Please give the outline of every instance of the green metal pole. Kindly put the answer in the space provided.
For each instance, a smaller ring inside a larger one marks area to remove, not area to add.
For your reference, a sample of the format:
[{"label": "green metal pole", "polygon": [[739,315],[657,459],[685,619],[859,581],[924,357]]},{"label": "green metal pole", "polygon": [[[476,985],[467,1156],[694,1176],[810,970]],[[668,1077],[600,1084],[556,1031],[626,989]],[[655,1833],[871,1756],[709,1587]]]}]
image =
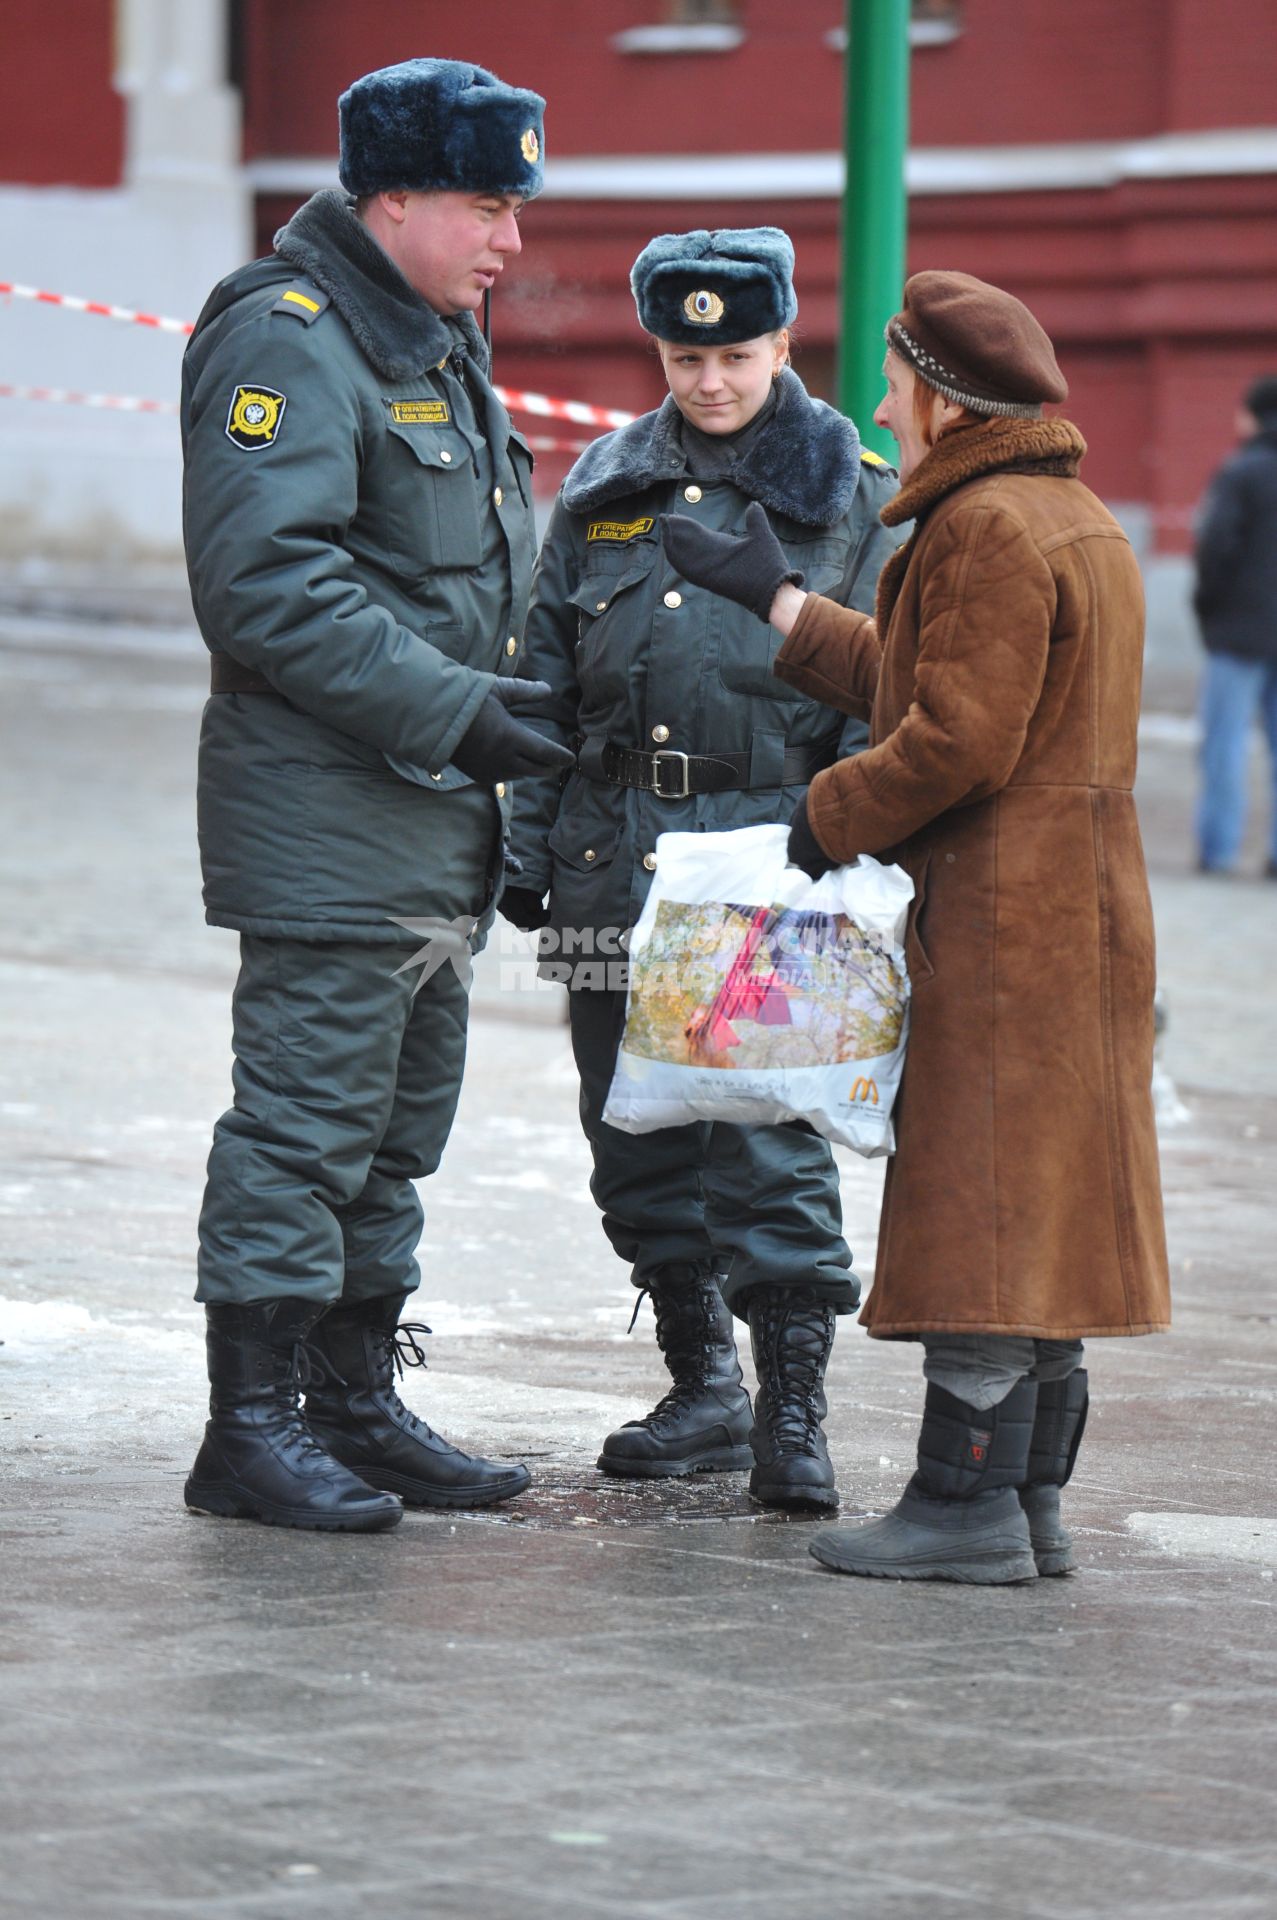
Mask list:
[{"label": "green metal pole", "polygon": [[907,221],[905,175],[908,128],[910,0],[846,0],[845,123],[846,182],[843,194],[838,401],[841,410],[856,421],[864,445],[888,458],[895,458],[895,442],[872,424],[872,414],[882,394],[883,328],[898,307],[905,274]]}]

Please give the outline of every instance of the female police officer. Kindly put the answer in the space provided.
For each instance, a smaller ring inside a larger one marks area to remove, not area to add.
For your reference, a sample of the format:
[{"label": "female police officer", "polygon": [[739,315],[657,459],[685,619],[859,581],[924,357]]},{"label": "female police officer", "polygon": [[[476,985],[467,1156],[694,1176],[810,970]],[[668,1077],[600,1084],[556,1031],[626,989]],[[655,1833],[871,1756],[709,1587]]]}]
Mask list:
[{"label": "female police officer", "polygon": [[[880,566],[899,538],[881,528],[877,511],[896,490],[893,472],[861,449],[853,424],[808,394],[788,365],[788,328],[796,313],[791,242],[778,228],[660,236],[641,252],[631,275],[640,321],[656,341],[671,394],[657,410],[594,443],[573,467],[556,504],[534,580],[523,671],[554,688],[545,728],[580,745],[579,765],[560,795],[525,787],[517,796],[512,846],[524,870],[502,909],[517,926],[571,929],[579,950],[616,953],[615,932],[632,926],[644,902],[659,832],[732,828],[787,818],[812,775],[864,740],[862,731],[829,708],[785,688],[770,672],[778,640],[763,621],[683,582],[662,557],[657,516],[675,506],[713,529],[737,530],[756,501],[807,583],[840,602],[869,610]],[[830,1148],[806,1128],[691,1125],[631,1138],[601,1120],[623,1024],[626,999],[617,964],[576,967],[570,998],[571,1037],[581,1080],[581,1118],[595,1158],[592,1188],[610,1241],[653,1301],[657,1337],[674,1384],[652,1413],[606,1437],[598,1465],[613,1474],[655,1477],[752,1466],[751,1493],[770,1506],[830,1508],[838,1503],[821,1423],[835,1316],[857,1305]],[[760,1388],[752,1418],[724,1305],[749,1323]]]}]

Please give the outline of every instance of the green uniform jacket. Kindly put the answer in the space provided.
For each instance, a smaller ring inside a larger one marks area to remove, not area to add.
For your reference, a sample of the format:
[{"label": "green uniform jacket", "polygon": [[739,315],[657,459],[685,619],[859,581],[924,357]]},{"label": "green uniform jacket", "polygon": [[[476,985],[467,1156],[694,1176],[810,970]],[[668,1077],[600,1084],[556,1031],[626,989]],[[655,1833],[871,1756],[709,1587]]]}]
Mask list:
[{"label": "green uniform jacket", "polygon": [[770,670],[782,639],[772,628],[732,602],[688,584],[675,574],[660,545],[658,519],[663,512],[687,512],[708,528],[743,533],[746,508],[757,499],[809,589],[871,612],[878,573],[904,532],[882,528],[878,511],[897,490],[895,471],[861,450],[853,424],[809,395],[789,370],[782,375],[777,410],[728,479],[688,478],[674,401],[593,445],[572,470],[557,501],[536,568],[523,669],[555,689],[544,730],[581,749],[589,767],[591,742],[701,754],[749,752],[754,784],[748,789],[668,800],[637,789],[601,785],[578,770],[558,795],[547,782],[520,787],[511,843],[524,868],[518,885],[551,890],[551,921],[556,930],[633,926],[652,880],[646,861],[662,831],[732,828],[788,819],[804,787],[780,785],[785,748],[825,742],[831,759],[865,744],[864,727],[785,686]]},{"label": "green uniform jacket", "polygon": [[474,809],[446,799],[468,782],[448,761],[497,675],[514,673],[532,569],[531,455],[489,386],[484,343],[468,314],[447,321],[425,305],[335,192],[317,195],[276,238],[277,257],[252,263],[214,289],[187,350],[183,369],[184,527],[194,611],[208,647],[265,676],[277,693],[214,694],[206,706],[200,747],[199,824],[207,920],[258,935],[365,941],[405,939],[393,919],[432,913],[432,876],[460,854],[453,826],[474,846]]}]

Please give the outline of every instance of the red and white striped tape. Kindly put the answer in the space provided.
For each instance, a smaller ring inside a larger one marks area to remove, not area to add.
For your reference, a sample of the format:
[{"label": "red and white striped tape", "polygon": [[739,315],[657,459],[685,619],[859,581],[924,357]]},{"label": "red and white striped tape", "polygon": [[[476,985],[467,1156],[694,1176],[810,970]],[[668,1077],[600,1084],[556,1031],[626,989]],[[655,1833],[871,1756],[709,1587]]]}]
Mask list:
[{"label": "red and white striped tape", "polygon": [[540,436],[525,436],[527,444],[532,451],[538,453],[569,453],[576,454],[583,451],[592,443],[588,440],[566,440]]},{"label": "red and white striped tape", "polygon": [[[586,402],[565,400],[537,393],[498,386],[494,389],[504,405],[512,411],[584,425],[614,428],[630,424],[637,416],[627,411],[600,407]],[[0,296],[6,296],[148,327],[163,332],[189,335],[195,330],[192,323],[70,295],[55,293],[0,280]],[[91,404],[119,405],[126,410],[171,411],[166,402],[113,401],[96,395]],[[553,442],[545,444],[537,450],[573,451],[588,443]],[[36,390],[27,390],[22,397],[32,397]]]},{"label": "red and white striped tape", "polygon": [[0,397],[15,399],[80,405],[129,413],[174,414],[178,412],[177,403],[127,396],[84,393],[69,389],[14,385],[0,382]]},{"label": "red and white striped tape", "polygon": [[596,425],[609,428],[623,427],[638,417],[630,412],[596,406],[589,403],[563,400],[536,393],[496,386],[495,391],[502,402],[509,410],[586,425]]},{"label": "red and white striped tape", "polygon": [[[179,411],[177,403],[130,396],[82,393],[74,390],[0,383],[0,398],[82,405],[93,408],[132,413],[175,414]],[[526,443],[536,453],[580,453],[591,443],[586,440],[568,440],[529,435]]]},{"label": "red and white striped tape", "polygon": [[150,314],[112,304],[92,301],[76,296],[54,293],[6,281],[0,281],[0,294],[145,326],[159,331],[187,335],[194,331],[193,323]]}]

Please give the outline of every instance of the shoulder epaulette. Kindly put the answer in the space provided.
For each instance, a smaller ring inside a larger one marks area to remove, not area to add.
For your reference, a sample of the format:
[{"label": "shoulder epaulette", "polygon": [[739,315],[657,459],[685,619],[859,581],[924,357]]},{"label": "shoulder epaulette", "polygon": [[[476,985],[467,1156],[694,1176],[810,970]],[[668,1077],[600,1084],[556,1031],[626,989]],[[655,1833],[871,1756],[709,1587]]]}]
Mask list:
[{"label": "shoulder epaulette", "polygon": [[330,296],[311,283],[303,281],[286,289],[270,310],[271,313],[287,313],[309,325],[313,323],[330,303]]},{"label": "shoulder epaulette", "polygon": [[870,450],[861,448],[862,470],[871,478],[872,484],[888,486],[894,488],[898,485],[899,477],[897,469],[887,460]]}]

